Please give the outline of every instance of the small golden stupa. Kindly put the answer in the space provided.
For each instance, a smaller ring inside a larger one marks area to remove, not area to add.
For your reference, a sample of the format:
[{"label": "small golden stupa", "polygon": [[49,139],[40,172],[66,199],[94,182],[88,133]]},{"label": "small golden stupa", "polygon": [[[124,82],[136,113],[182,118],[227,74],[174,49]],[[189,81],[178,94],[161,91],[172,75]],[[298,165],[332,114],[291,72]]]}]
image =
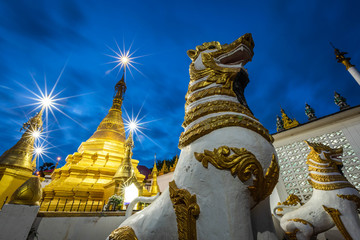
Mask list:
[{"label": "small golden stupa", "polygon": [[35,139],[35,132],[39,132],[42,131],[42,110],[38,113],[27,122],[23,124],[21,130],[25,130],[25,131],[20,140],[11,148],[3,153],[0,157],[0,203],[1,205],[6,202],[8,202],[15,191],[30,178],[33,176],[32,174],[36,167],[36,160],[33,160],[34,145]]},{"label": "small golden stupa", "polygon": [[140,173],[137,168],[139,161],[131,158],[133,143],[131,134],[126,142],[126,138],[121,108],[126,88],[124,77],[115,85],[115,94],[113,98],[113,104],[105,118],[101,122],[96,131],[86,142],[82,142],[76,153],[67,156],[66,163],[63,167],[55,170],[52,176],[52,182],[43,189],[43,202],[40,210],[47,211],[53,211],[60,208],[64,211],[71,211],[73,206],[84,211],[99,211],[112,195],[116,194],[118,195],[123,194],[123,188],[125,182],[131,178],[133,183],[136,178],[136,186],[139,190],[139,194],[150,195],[150,193],[144,188],[143,183],[145,176]]}]

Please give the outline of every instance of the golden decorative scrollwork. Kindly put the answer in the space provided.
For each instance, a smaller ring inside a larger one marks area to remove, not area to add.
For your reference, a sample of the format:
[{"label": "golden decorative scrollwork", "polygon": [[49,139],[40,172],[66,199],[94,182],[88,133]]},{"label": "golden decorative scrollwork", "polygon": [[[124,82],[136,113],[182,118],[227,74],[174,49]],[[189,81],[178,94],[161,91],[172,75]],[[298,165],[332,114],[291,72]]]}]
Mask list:
[{"label": "golden decorative scrollwork", "polygon": [[309,164],[308,170],[310,171],[314,171],[324,173],[330,173],[339,172],[338,169],[332,168],[317,168],[310,165]]},{"label": "golden decorative scrollwork", "polygon": [[333,208],[329,208],[324,205],[323,206],[323,207],[325,210],[331,217],[338,229],[346,240],[352,240],[352,238],[346,229],[346,228],[343,223],[340,217],[341,215],[340,211],[337,209]]},{"label": "golden decorative scrollwork", "polygon": [[182,126],[185,127],[189,125],[192,122],[206,115],[214,113],[223,112],[232,112],[241,113],[246,115],[256,120],[257,120],[248,109],[239,103],[235,102],[220,100],[215,100],[217,101],[213,101],[200,104],[186,112],[185,117],[185,119]]},{"label": "golden decorative scrollwork", "polygon": [[[271,163],[264,177],[262,166],[253,154],[244,148],[231,148],[227,146],[222,146],[212,151],[204,150],[204,153],[194,153],[196,159],[201,162],[204,167],[207,168],[209,162],[215,167],[221,170],[229,170],[233,176],[237,176],[243,182],[245,182],[254,176],[253,185],[248,187],[253,200],[257,203],[263,200],[271,194],[278,181],[279,173],[279,167],[274,154],[273,154]],[[232,150],[233,154],[230,155]]]},{"label": "golden decorative scrollwork", "polygon": [[237,126],[249,129],[256,132],[262,136],[271,143],[274,141],[273,137],[269,134],[268,130],[261,125],[261,124],[250,119],[242,116],[229,114],[224,114],[226,115],[222,115],[209,118],[193,126],[185,132],[182,133],[179,140],[179,148],[182,148],[201,137],[217,129],[225,127]]},{"label": "golden decorative scrollwork", "polygon": [[322,184],[315,182],[310,179],[308,181],[311,186],[315,189],[328,191],[331,190],[346,188],[355,188],[351,183],[347,182],[337,182],[329,184]]},{"label": "golden decorative scrollwork", "polygon": [[186,99],[186,103],[185,106],[187,106],[191,103],[203,98],[215,95],[224,95],[229,96],[236,97],[236,96],[235,92],[231,89],[222,88],[214,87],[215,88],[210,88],[194,93],[190,96],[188,98],[188,93],[187,96],[184,98]]},{"label": "golden decorative scrollwork", "polygon": [[340,175],[321,175],[310,173],[309,176],[313,179],[317,181],[324,182],[343,181],[347,181],[347,180],[344,176]]},{"label": "golden decorative scrollwork", "polygon": [[197,202],[196,195],[191,195],[190,192],[185,189],[179,189],[176,185],[174,179],[169,185],[170,198],[173,204],[173,208],[174,208],[177,220],[177,224],[178,230],[179,240],[197,240],[196,225],[196,221],[200,213],[200,208]]},{"label": "golden decorative scrollwork", "polygon": [[296,234],[297,234],[298,231],[299,233],[299,229],[296,228],[293,232],[285,232],[285,233],[289,240],[297,240]]},{"label": "golden decorative scrollwork", "polygon": [[109,236],[109,240],[138,240],[134,231],[130,226],[125,226],[115,229]]},{"label": "golden decorative scrollwork", "polygon": [[337,194],[338,197],[344,199],[355,202],[358,209],[360,208],[360,197],[356,195],[352,194],[353,195],[345,195]]},{"label": "golden decorative scrollwork", "polygon": [[196,83],[195,83],[191,86],[189,86],[188,93],[193,92],[200,89],[208,86],[213,83],[221,84],[223,88],[230,89],[231,85],[231,81],[230,80],[236,75],[239,70],[237,69],[229,69],[232,71],[227,71],[226,68],[222,69],[207,68],[202,70],[196,70],[193,63],[190,66],[190,84],[198,80],[207,76],[208,76],[206,80]]},{"label": "golden decorative scrollwork", "polygon": [[292,206],[296,206],[298,204],[303,205],[303,203],[302,203],[300,198],[296,195],[294,194],[290,194],[285,201],[281,203],[279,201],[278,205]]},{"label": "golden decorative scrollwork", "polygon": [[297,218],[292,219],[286,220],[288,221],[299,222],[305,225],[308,225],[312,227],[313,228],[314,228],[313,224],[312,224],[309,222],[303,219]]}]

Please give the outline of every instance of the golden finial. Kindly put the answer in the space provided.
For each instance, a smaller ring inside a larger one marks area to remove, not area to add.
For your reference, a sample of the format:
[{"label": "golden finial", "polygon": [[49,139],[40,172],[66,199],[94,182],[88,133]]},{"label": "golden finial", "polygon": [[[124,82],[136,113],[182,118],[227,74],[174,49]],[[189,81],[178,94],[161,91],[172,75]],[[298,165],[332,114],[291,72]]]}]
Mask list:
[{"label": "golden finial", "polygon": [[121,79],[115,86],[115,93],[114,98],[117,98],[123,100],[123,98],[125,94],[127,88],[126,85],[124,77],[124,73]]},{"label": "golden finial", "polygon": [[289,129],[295,127],[299,125],[299,122],[294,118],[295,119],[290,119],[282,108],[281,107],[282,118],[283,126],[285,129]]},{"label": "golden finial", "polygon": [[13,194],[10,199],[9,204],[30,205],[39,205],[39,200],[40,200],[42,196],[42,192],[41,185],[39,177],[34,177],[30,178],[17,189]]},{"label": "golden finial", "polygon": [[347,54],[347,52],[342,52],[338,49],[334,47],[334,45],[330,42],[331,45],[334,49],[335,54],[336,58],[337,59],[339,63],[341,63],[345,66],[347,70],[352,67],[355,66],[350,63],[351,58],[349,57],[345,57],[345,54]]}]

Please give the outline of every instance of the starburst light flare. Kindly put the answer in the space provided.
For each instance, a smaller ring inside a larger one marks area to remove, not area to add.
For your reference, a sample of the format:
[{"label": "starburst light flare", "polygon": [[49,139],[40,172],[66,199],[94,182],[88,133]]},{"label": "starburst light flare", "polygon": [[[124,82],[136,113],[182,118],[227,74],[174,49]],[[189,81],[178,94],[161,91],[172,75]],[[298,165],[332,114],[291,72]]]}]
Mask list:
[{"label": "starburst light flare", "polygon": [[71,117],[59,108],[64,107],[63,102],[68,99],[80,96],[90,94],[88,93],[65,97],[59,97],[59,95],[65,90],[61,90],[56,92],[56,88],[63,73],[66,65],[65,65],[61,71],[55,83],[49,92],[47,86],[47,80],[45,75],[44,80],[44,88],[42,89],[35,78],[32,74],[30,74],[32,79],[34,82],[38,92],[33,91],[29,89],[29,88],[18,82],[16,82],[33,96],[25,96],[25,98],[29,99],[35,102],[25,105],[19,107],[28,107],[30,106],[35,107],[29,112],[31,113],[37,110],[41,109],[44,113],[45,117],[45,121],[44,121],[46,128],[48,128],[49,120],[50,113],[58,124],[58,121],[55,115],[55,112],[59,112],[68,118],[82,127],[86,129],[87,128]]},{"label": "starburst light flare", "polygon": [[132,76],[131,68],[135,69],[137,71],[141,74],[144,75],[143,73],[134,66],[134,64],[138,64],[140,63],[133,61],[138,58],[145,57],[143,56],[133,56],[136,52],[138,50],[131,52],[132,43],[127,51],[126,49],[125,51],[125,45],[124,43],[123,50],[121,50],[117,42],[115,41],[117,49],[117,51],[112,49],[108,45],[108,48],[116,55],[112,55],[104,54],[116,60],[107,63],[114,63],[116,64],[112,69],[108,71],[108,73],[112,72],[115,69],[119,67],[119,72],[120,72],[122,68],[124,70],[124,74],[126,74],[126,69],[129,70],[129,71]]},{"label": "starburst light flare", "polygon": [[149,129],[145,127],[148,123],[154,122],[158,120],[144,121],[143,121],[147,115],[140,117],[140,115],[144,104],[144,102],[139,111],[135,116],[133,110],[131,116],[128,113],[124,107],[124,110],[125,114],[124,123],[125,131],[133,134],[133,136],[135,135],[137,140],[141,143],[141,139],[144,139],[140,136],[143,136],[148,139],[156,145],[162,148],[161,146],[143,132]]}]

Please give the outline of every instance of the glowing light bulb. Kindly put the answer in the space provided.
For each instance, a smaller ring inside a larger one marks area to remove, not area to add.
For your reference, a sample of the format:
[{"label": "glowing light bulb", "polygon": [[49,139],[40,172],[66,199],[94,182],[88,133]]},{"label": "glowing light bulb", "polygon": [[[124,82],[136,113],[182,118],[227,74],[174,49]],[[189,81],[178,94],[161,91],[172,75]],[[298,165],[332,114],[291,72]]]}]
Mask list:
[{"label": "glowing light bulb", "polygon": [[124,192],[125,192],[124,197],[124,203],[128,204],[129,203],[137,197],[139,196],[139,192],[137,188],[133,182],[130,186],[125,187]]}]

